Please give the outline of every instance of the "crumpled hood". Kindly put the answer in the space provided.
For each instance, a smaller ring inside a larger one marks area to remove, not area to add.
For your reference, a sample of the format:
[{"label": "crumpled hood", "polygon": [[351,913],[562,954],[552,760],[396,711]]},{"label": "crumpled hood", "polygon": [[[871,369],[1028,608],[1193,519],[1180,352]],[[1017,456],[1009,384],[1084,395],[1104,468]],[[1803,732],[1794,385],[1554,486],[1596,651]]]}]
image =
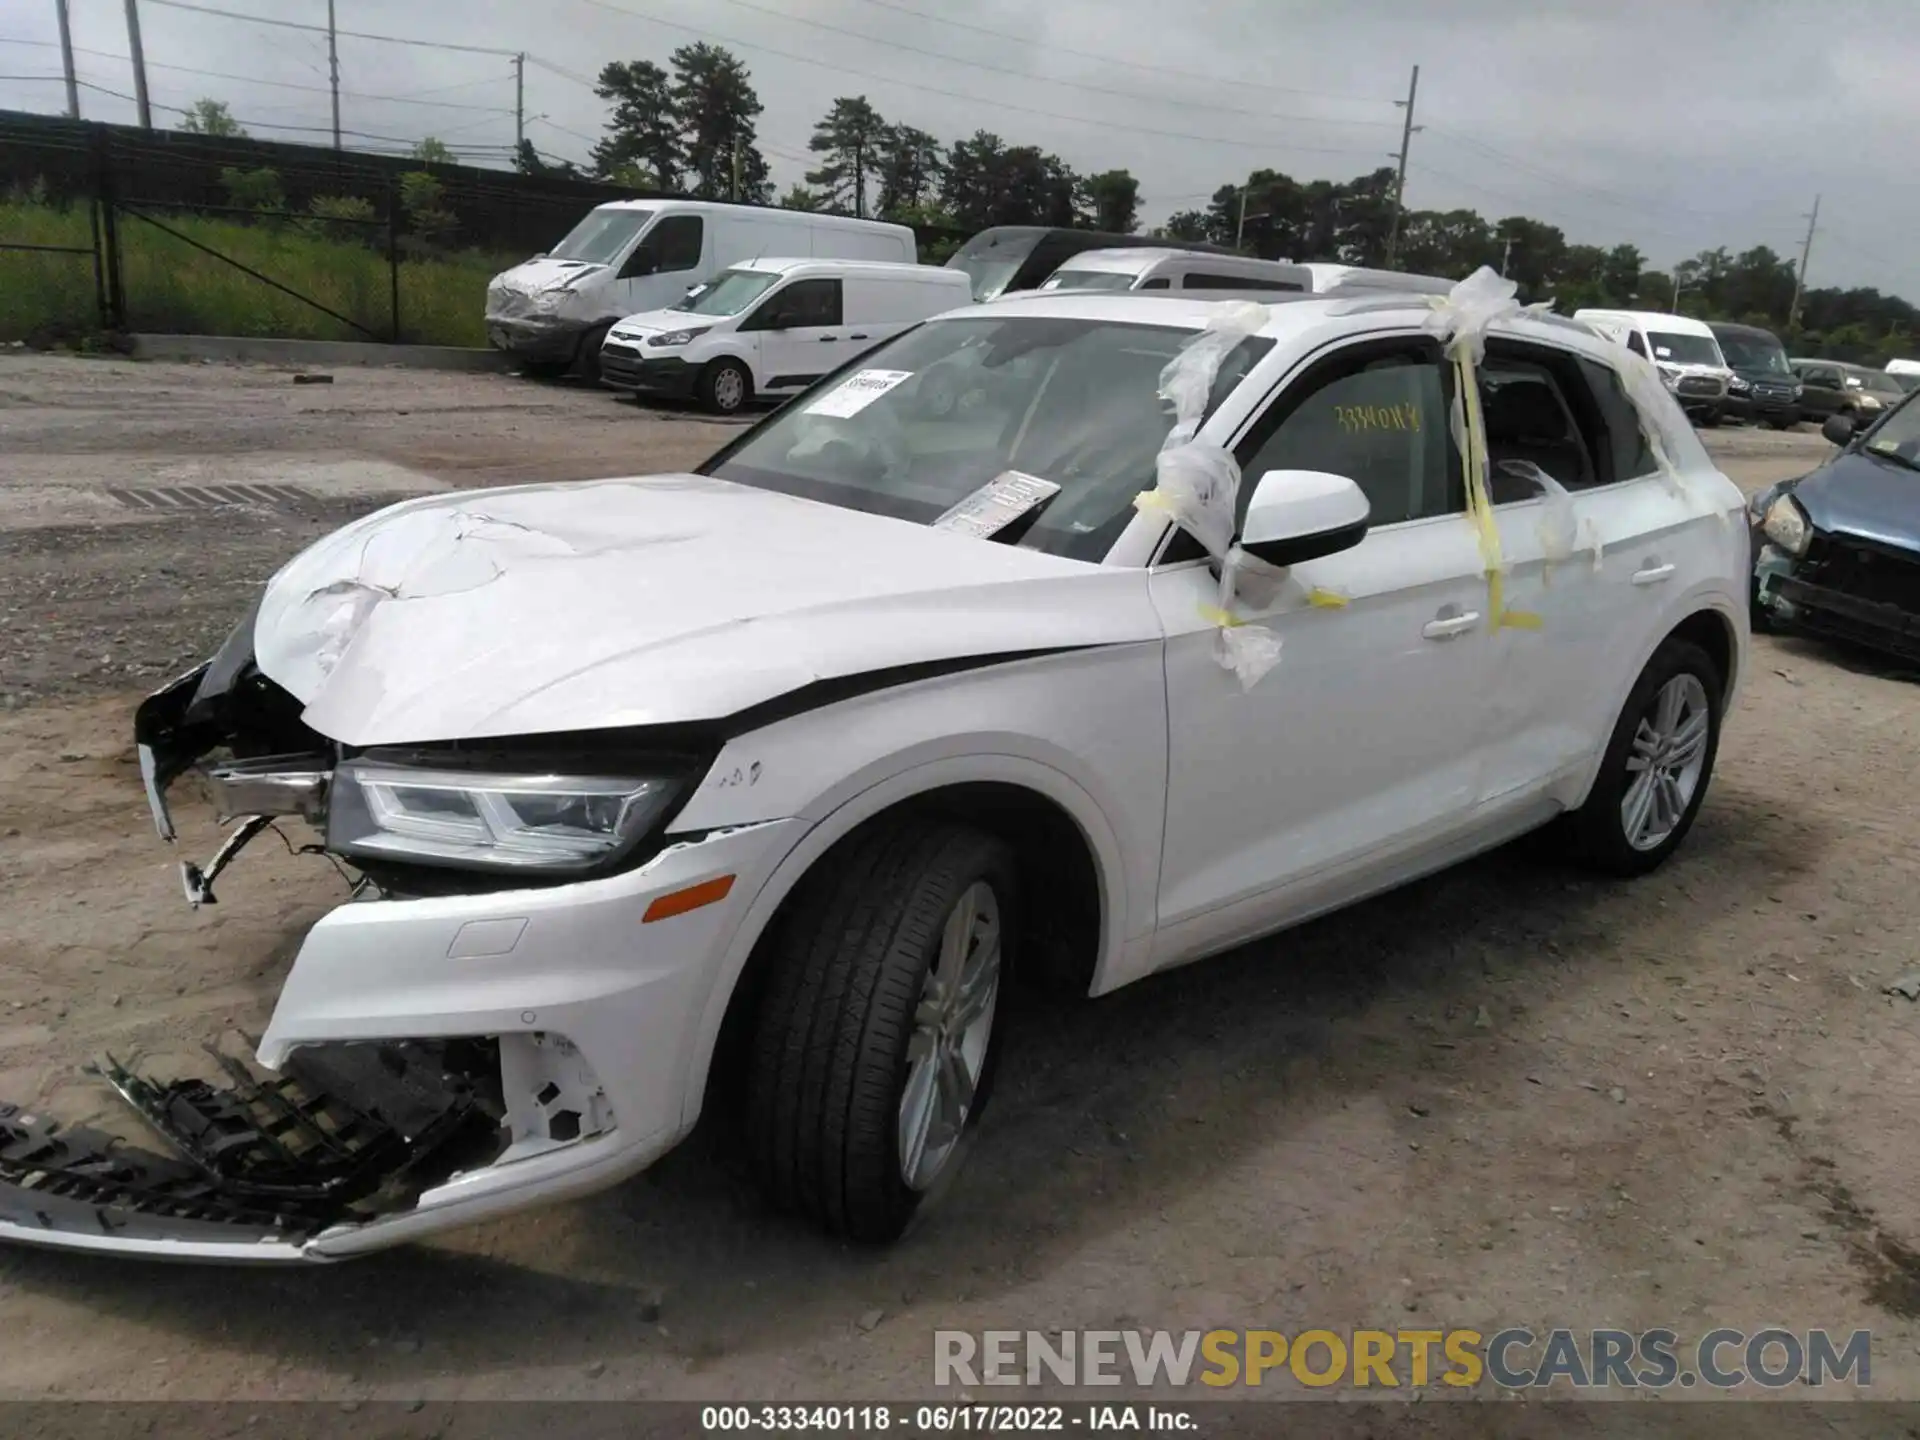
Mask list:
[{"label": "crumpled hood", "polygon": [[314,544],[270,580],[254,628],[258,667],[305,704],[305,722],[325,737],[358,746],[650,725],[720,718],[820,681],[926,662],[1159,638],[1142,571],[1082,562],[698,476],[669,475],[423,497],[374,514]]},{"label": "crumpled hood", "polygon": [[1920,550],[1920,473],[1856,449],[1842,454],[1826,466],[1807,475],[1790,488],[1814,526],[1824,532],[1845,532],[1893,545]]},{"label": "crumpled hood", "polygon": [[491,286],[508,293],[532,296],[607,268],[597,263],[542,257],[526,261],[495,276]]}]

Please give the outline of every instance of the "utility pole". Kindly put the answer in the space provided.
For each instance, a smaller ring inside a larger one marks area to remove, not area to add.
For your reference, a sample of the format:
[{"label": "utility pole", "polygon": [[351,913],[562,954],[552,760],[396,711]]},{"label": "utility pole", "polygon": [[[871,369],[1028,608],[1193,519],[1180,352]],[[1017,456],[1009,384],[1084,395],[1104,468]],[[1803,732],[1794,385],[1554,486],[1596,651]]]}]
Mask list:
[{"label": "utility pole", "polygon": [[340,105],[339,70],[335,16],[335,0],[327,0],[328,48],[331,100],[333,147],[338,152],[342,147]]},{"label": "utility pole", "polygon": [[125,0],[125,12],[129,41],[130,58],[132,63],[139,125],[144,129],[152,130],[152,121],[146,72],[136,0]]},{"label": "utility pole", "polygon": [[1510,234],[1504,237],[1502,260],[1500,270],[1500,274],[1504,279],[1507,275],[1513,241]]},{"label": "utility pole", "polygon": [[526,55],[522,52],[515,54],[514,61],[516,91],[515,98],[516,134],[516,151],[525,144],[524,129],[524,70]]},{"label": "utility pole", "polygon": [[66,91],[68,118],[80,119],[78,90],[70,23],[68,0],[55,0],[59,37]]},{"label": "utility pole", "polygon": [[730,200],[737,203],[739,197],[741,165],[740,156],[739,137],[736,129],[732,140],[730,172]]},{"label": "utility pole", "polygon": [[1790,332],[1797,329],[1800,310],[1805,288],[1811,249],[1816,230],[1821,197],[1817,194],[1812,210],[1808,217],[1809,223],[1797,272],[1794,292],[1790,308],[1788,328]]},{"label": "utility pole", "polygon": [[1385,254],[1385,267],[1390,269],[1394,266],[1403,209],[1404,186],[1411,137],[1420,128],[1413,124],[1419,74],[1419,65],[1414,65],[1412,73],[1408,97],[1405,102],[1393,102],[1405,110],[1402,141],[1398,154],[1398,165],[1393,208]]}]

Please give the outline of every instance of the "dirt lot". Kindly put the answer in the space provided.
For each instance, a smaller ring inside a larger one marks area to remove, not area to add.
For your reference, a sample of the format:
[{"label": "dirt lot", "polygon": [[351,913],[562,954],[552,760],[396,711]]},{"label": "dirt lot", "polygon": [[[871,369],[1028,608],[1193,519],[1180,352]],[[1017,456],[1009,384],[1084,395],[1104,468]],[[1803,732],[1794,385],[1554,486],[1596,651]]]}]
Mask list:
[{"label": "dirt lot", "polygon": [[[1826,647],[1761,638],[1699,825],[1675,865],[1635,885],[1596,884],[1517,847],[1279,939],[1079,1007],[1015,1015],[996,1105],[973,1165],[942,1214],[889,1254],[845,1251],[767,1213],[699,1141],[614,1193],[356,1265],[285,1273],[160,1269],[15,1251],[0,1254],[0,1395],[145,1398],[870,1397],[928,1390],[934,1327],[1533,1326],[1872,1328],[1877,1394],[1920,1399],[1920,1117],[1920,1006],[1881,990],[1916,963],[1920,817],[1910,798],[1920,719],[1912,681]],[[209,911],[190,913],[143,810],[130,750],[129,713],[140,693],[210,650],[273,567],[308,539],[385,497],[424,489],[673,468],[705,455],[725,428],[506,378],[342,371],[326,386],[274,371],[12,358],[0,365],[0,1093],[71,1115],[111,1112],[78,1067],[104,1050],[161,1063],[230,1027],[260,1027],[303,927],[341,894],[327,866],[254,849]],[[245,483],[251,477],[304,489],[290,508],[158,514],[115,503],[99,487]],[[1812,467],[1825,451],[1817,436],[1727,432],[1709,439],[1749,487]],[[186,850],[211,849],[210,816],[187,812]]]}]

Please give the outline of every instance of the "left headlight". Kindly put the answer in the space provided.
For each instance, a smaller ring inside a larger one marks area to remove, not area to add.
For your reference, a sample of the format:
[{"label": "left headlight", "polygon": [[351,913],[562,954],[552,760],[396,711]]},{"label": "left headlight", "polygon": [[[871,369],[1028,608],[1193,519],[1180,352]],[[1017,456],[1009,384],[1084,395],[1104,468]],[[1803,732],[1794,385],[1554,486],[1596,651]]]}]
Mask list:
[{"label": "left headlight", "polygon": [[1729,377],[1728,384],[1729,390],[1734,393],[1745,393],[1751,390],[1751,383],[1738,375]]},{"label": "left headlight", "polygon": [[419,768],[356,758],[337,767],[328,815],[328,848],[346,856],[497,870],[578,873],[595,869],[637,843],[660,818],[681,787],[677,779],[470,772],[465,770]]},{"label": "left headlight", "polygon": [[646,342],[653,347],[674,347],[689,344],[692,340],[705,333],[708,327],[675,330],[655,335]]},{"label": "left headlight", "polygon": [[1804,554],[1809,546],[1812,530],[1804,511],[1790,495],[1781,495],[1768,506],[1763,519],[1762,529],[1767,538],[1789,554],[1797,557]]}]

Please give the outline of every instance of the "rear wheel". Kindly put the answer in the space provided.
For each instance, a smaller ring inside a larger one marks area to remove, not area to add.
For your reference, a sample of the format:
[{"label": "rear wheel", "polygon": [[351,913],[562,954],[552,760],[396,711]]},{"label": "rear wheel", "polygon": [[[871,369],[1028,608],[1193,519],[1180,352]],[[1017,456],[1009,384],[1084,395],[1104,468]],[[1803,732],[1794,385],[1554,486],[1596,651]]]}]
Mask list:
[{"label": "rear wheel", "polygon": [[1719,736],[1724,681],[1708,653],[1690,641],[1672,636],[1662,644],[1638,679],[1618,720],[1586,804],[1567,818],[1568,832],[1578,855],[1596,868],[1622,876],[1644,874],[1658,867],[1680,844],[1693,823],[1708,788]]},{"label": "rear wheel", "polygon": [[703,405],[712,412],[727,415],[738,413],[752,396],[752,380],[744,366],[732,359],[721,359],[710,363],[702,373],[699,384],[699,394]]},{"label": "rear wheel", "polygon": [[933,819],[908,819],[878,827],[828,856],[807,879],[770,937],[769,977],[758,1006],[747,1068],[745,1120],[747,1149],[760,1182],[774,1202],[856,1242],[881,1243],[897,1238],[957,1175],[990,1091],[998,1046],[997,1012],[1018,900],[1013,855],[1001,841],[965,825]]}]

